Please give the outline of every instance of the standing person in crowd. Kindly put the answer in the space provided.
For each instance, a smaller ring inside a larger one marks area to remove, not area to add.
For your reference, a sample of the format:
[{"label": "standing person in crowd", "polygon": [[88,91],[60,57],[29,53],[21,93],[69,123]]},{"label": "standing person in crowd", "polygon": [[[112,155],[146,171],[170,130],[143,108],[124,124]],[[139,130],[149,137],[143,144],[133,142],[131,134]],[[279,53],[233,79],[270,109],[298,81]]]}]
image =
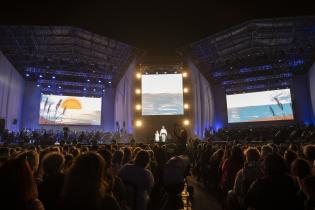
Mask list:
[{"label": "standing person in crowd", "polygon": [[44,206],[38,198],[38,194],[36,185],[33,174],[28,162],[24,159],[19,158],[17,159],[9,160],[0,167],[0,201],[1,209],[20,210],[44,210]]},{"label": "standing person in crowd", "polygon": [[59,197],[64,183],[64,175],[62,171],[64,167],[65,159],[62,153],[56,152],[50,152],[45,155],[42,160],[42,165],[41,163],[43,174],[43,178],[42,182],[38,184],[39,196],[40,200],[42,201],[45,207],[45,210],[52,210],[56,209],[58,202]]},{"label": "standing person in crowd", "polygon": [[104,180],[103,176],[104,172],[105,162],[101,155],[94,152],[88,152],[78,157],[70,168],[66,176],[61,199],[59,210],[105,210],[109,209],[114,210],[121,210],[116,200],[106,193],[107,184]]},{"label": "standing person in crowd", "polygon": [[256,210],[303,210],[303,204],[297,195],[299,192],[299,188],[297,183],[291,176],[287,174],[288,171],[284,159],[280,155],[276,154],[272,154],[267,157],[265,161],[264,168],[264,176],[260,179],[253,183],[250,188],[245,199],[247,206],[252,207]]},{"label": "standing person in crowd", "polygon": [[223,192],[223,195],[226,195],[228,191],[232,189],[234,184],[235,178],[237,173],[243,166],[244,160],[243,153],[240,147],[238,146],[233,146],[232,148],[230,157],[224,160],[223,159],[222,170],[222,176],[220,181],[220,185]]},{"label": "standing person in crowd", "polygon": [[[244,203],[247,192],[252,183],[257,179],[261,177],[262,177],[263,173],[261,165],[259,161],[260,160],[260,156],[259,151],[255,148],[250,147],[245,150],[245,156],[246,162],[245,162],[243,167],[237,174],[234,185],[233,190],[230,191],[228,196],[227,203],[228,209],[235,209],[236,205],[239,209],[244,209]],[[234,206],[234,208],[231,208],[230,205]],[[233,202],[234,200],[234,204],[232,204]]]},{"label": "standing person in crowd", "polygon": [[146,210],[147,208],[150,193],[154,185],[154,178],[150,170],[147,169],[148,165],[149,165],[150,159],[148,152],[144,150],[140,150],[137,154],[135,158],[134,163],[128,163],[123,166],[119,172],[119,175],[125,184],[127,192],[127,199],[129,204],[133,209],[140,210]]}]

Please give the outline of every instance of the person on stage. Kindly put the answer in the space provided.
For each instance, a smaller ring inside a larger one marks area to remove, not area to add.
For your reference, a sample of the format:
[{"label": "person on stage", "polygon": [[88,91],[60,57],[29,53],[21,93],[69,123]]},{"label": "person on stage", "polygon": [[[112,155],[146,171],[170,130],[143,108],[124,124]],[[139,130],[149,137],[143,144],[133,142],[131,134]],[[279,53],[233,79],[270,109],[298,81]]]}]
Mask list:
[{"label": "person on stage", "polygon": [[158,130],[156,130],[155,135],[155,142],[159,142],[160,140],[160,135]]},{"label": "person on stage", "polygon": [[167,136],[167,131],[164,126],[163,124],[161,131],[160,129],[161,142],[162,140],[162,142],[166,142]]}]

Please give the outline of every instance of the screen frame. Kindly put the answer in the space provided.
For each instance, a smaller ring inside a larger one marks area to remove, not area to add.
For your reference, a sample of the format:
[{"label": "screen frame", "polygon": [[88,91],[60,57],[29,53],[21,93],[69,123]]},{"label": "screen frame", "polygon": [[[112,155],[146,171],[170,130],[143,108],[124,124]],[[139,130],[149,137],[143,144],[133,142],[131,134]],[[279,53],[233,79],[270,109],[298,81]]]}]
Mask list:
[{"label": "screen frame", "polygon": [[[284,124],[288,124],[296,122],[296,117],[295,102],[294,104],[295,97],[291,87],[285,87],[287,88],[269,89],[254,91],[249,91],[240,93],[230,94],[225,94],[225,99],[226,119],[227,125],[231,126],[236,125],[255,125],[253,124],[260,125],[264,125],[272,123],[275,125]],[[293,119],[287,120],[277,120],[259,121],[252,121],[234,122],[229,122],[228,115],[228,110],[227,97],[228,95],[245,94],[249,93],[262,92],[280,90],[286,90],[284,89],[289,89],[291,98],[292,112]]]},{"label": "screen frame", "polygon": [[[159,73],[154,74],[150,73],[152,74],[142,74],[141,77],[140,81],[141,91],[141,116],[143,117],[160,116],[184,116],[185,114],[185,110],[184,106],[185,98],[184,100],[185,95],[184,90],[184,80],[183,73]],[[182,89],[181,94],[182,92],[182,110],[183,110],[182,114],[156,114],[144,115],[143,112],[143,81],[143,76],[147,76],[145,75],[155,75],[153,76],[160,75],[181,75],[181,79]]]},{"label": "screen frame", "polygon": [[[71,95],[64,95],[48,94],[41,92],[40,100],[39,105],[39,110],[38,115],[39,113],[38,121],[38,125],[43,126],[79,126],[77,127],[84,126],[102,126],[103,122],[102,117],[103,110],[102,112],[103,101],[103,97],[89,97],[85,96]],[[99,98],[100,100],[101,105],[100,116],[100,120],[99,124],[81,124],[63,123],[45,124],[41,124],[40,121],[40,114],[41,110],[40,109],[40,105],[42,100],[42,96],[44,95],[61,96],[74,97],[91,98]]]}]

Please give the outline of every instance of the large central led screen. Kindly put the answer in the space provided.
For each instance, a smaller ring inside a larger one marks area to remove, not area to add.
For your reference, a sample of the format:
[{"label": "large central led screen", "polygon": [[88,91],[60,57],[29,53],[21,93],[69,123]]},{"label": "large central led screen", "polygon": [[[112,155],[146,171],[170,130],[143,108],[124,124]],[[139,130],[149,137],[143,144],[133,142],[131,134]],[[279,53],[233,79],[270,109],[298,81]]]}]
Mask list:
[{"label": "large central led screen", "polygon": [[101,98],[81,97],[70,96],[48,95],[42,94],[41,98],[40,109],[40,113],[39,124],[44,125],[60,125],[58,124],[67,125],[101,125],[101,105],[102,101]]},{"label": "large central led screen", "polygon": [[279,89],[281,90],[276,90],[256,92],[240,94],[228,95],[226,97],[227,101],[228,119],[228,123],[251,122],[265,121],[286,120],[293,120],[293,115],[291,98],[290,89]]},{"label": "large central led screen", "polygon": [[184,114],[183,107],[183,83],[182,74],[154,74],[156,75],[150,74],[152,75],[142,75],[141,84],[142,82],[142,115],[180,115]]}]

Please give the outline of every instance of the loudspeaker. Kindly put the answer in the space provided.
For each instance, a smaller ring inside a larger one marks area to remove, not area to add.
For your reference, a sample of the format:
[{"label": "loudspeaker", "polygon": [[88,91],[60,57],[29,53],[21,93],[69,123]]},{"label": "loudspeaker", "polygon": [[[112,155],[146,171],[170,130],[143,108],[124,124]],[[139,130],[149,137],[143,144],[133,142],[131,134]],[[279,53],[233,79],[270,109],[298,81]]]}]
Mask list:
[{"label": "loudspeaker", "polygon": [[5,119],[0,119],[0,135],[2,135],[5,129]]}]

